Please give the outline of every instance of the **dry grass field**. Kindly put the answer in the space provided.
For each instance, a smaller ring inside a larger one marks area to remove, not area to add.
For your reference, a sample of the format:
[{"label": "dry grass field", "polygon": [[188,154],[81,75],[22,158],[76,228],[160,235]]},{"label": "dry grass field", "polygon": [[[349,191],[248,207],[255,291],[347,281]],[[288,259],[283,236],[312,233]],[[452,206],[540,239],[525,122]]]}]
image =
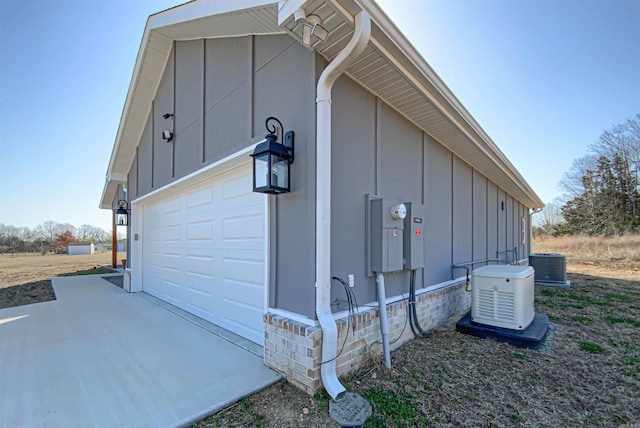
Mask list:
[{"label": "dry grass field", "polygon": [[640,280],[640,235],[631,235],[633,236],[608,237],[568,236],[556,238],[536,238],[533,243],[533,252],[542,253],[559,253],[567,255],[567,271],[586,274],[599,275],[615,278],[635,280]]},{"label": "dry grass field", "polygon": [[[66,255],[37,255],[26,254],[14,255],[6,254],[0,255],[0,309],[3,308],[56,299],[50,281],[52,277],[111,264],[111,252],[89,255],[70,256]],[[117,259],[124,258],[127,254],[121,253]]]}]

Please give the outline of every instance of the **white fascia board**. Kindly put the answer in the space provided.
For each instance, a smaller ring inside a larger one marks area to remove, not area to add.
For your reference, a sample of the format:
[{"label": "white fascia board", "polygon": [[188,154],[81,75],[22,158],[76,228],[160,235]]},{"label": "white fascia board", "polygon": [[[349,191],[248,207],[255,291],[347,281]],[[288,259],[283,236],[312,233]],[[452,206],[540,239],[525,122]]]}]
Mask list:
[{"label": "white fascia board", "polygon": [[122,184],[127,182],[127,178],[128,178],[126,173],[122,173],[112,172],[108,174],[106,180],[112,182],[116,182],[116,184]]},{"label": "white fascia board", "polygon": [[127,174],[123,173],[110,172],[106,175],[105,184],[99,206],[102,209],[112,209],[112,202],[115,195],[120,184],[126,184],[128,179]]},{"label": "white fascia board", "polygon": [[100,209],[107,209],[112,210],[112,203],[117,191],[119,183],[111,181],[106,181],[105,184],[99,206]]},{"label": "white fascia board", "polygon": [[222,14],[277,3],[273,0],[204,0],[189,3],[152,15],[149,19],[149,29],[155,29],[212,15]]},{"label": "white fascia board", "polygon": [[307,0],[285,0],[279,1],[278,8],[278,25],[281,26],[293,15],[296,10],[301,8],[304,9],[304,5],[309,1]]},{"label": "white fascia board", "polygon": [[[127,95],[123,108],[119,125],[111,155],[107,171],[108,176],[115,168],[116,159],[118,154],[126,123],[126,119],[128,115],[134,98],[137,80],[138,80],[146,52],[150,34],[150,16],[147,21],[143,35],[138,52]],[[171,41],[167,39],[167,43],[171,44]],[[158,37],[163,37],[165,36],[158,35]]]}]

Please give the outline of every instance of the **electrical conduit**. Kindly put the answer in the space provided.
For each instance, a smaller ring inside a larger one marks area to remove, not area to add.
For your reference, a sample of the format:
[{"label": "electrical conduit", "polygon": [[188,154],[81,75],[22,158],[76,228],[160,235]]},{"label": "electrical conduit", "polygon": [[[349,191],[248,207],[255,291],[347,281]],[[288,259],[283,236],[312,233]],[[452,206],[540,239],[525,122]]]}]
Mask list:
[{"label": "electrical conduit", "polygon": [[375,275],[378,305],[382,340],[385,364],[387,368],[391,368],[391,361],[389,345],[387,312],[384,279],[384,275],[381,273],[376,273]]},{"label": "electrical conduit", "polygon": [[371,20],[369,15],[364,11],[355,16],[355,30],[352,38],[348,44],[324,70],[318,81],[316,95],[317,133],[316,140],[317,149],[316,160],[316,313],[323,333],[321,375],[324,387],[333,400],[340,399],[346,390],[339,381],[336,374],[337,334],[337,326],[331,311],[331,278],[330,261],[331,229],[331,93],[333,85],[338,78],[366,48],[371,32]]}]

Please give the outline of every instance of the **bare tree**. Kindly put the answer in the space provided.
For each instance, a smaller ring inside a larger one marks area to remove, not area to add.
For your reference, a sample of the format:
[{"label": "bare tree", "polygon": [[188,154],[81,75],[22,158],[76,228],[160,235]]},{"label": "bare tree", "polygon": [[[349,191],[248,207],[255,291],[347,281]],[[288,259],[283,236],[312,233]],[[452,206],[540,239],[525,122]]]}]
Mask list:
[{"label": "bare tree", "polygon": [[27,241],[32,242],[34,238],[31,229],[27,227],[18,227],[19,235],[18,235],[23,241]]},{"label": "bare tree", "polygon": [[112,232],[106,232],[103,238],[102,243],[103,246],[108,249],[111,250],[113,245],[112,244],[112,236],[113,236]]},{"label": "bare tree", "polygon": [[60,225],[60,229],[59,234],[67,232],[70,232],[75,238],[77,231],[76,227],[69,223],[64,223]]},{"label": "bare tree", "polygon": [[95,227],[95,228],[92,233],[92,237],[94,238],[96,242],[102,242],[105,240],[106,234],[107,232],[103,229],[99,227]]},{"label": "bare tree", "polygon": [[77,230],[76,236],[82,241],[95,243],[100,242],[103,240],[106,233],[102,228],[95,226],[91,225],[83,224]]},{"label": "bare tree", "polygon": [[81,241],[85,242],[89,240],[91,236],[91,229],[93,226],[85,224],[84,224],[77,228],[77,230],[76,237]]},{"label": "bare tree", "polygon": [[77,229],[72,225],[68,223],[61,223],[49,220],[37,226],[33,230],[33,236],[37,238],[41,238],[50,243],[55,239],[55,237],[68,231],[75,235]]},{"label": "bare tree", "polygon": [[590,154],[583,157],[575,159],[568,171],[563,174],[563,177],[558,184],[558,187],[566,193],[562,196],[567,200],[582,195],[586,190],[583,180],[583,177],[587,176],[597,169],[597,162],[598,156]]},{"label": "bare tree", "polygon": [[11,225],[6,225],[0,222],[0,253],[28,252],[41,252],[44,254],[48,250],[52,250],[61,251],[59,245],[55,248],[56,242],[59,244],[60,239],[54,241],[61,236],[66,237],[75,237],[76,230],[80,231],[81,236],[84,240],[96,243],[101,242],[105,239],[106,233],[102,228],[90,225],[83,225],[78,229],[68,223],[60,223],[52,221],[47,221],[42,224],[37,226],[32,230],[27,227],[18,227]]},{"label": "bare tree", "polygon": [[18,231],[16,227],[11,225],[6,225],[2,223],[0,223],[0,238],[9,238],[11,237],[18,236]]},{"label": "bare tree", "polygon": [[564,219],[563,230],[568,233],[611,234],[637,233],[640,229],[640,113],[622,123],[614,126],[603,132],[597,142],[589,146],[590,155],[575,160],[571,168],[563,177],[559,185],[566,191],[567,201],[561,209]]},{"label": "bare tree", "polygon": [[588,149],[590,153],[582,158],[575,159],[569,170],[564,173],[563,177],[557,185],[566,193],[567,199],[578,197],[587,190],[583,184],[583,177],[587,177],[595,173],[598,168],[598,160],[603,157],[613,161],[616,156],[620,157],[623,164],[628,166],[630,174],[634,175],[635,179],[640,183],[640,113],[628,119],[624,123],[613,126],[609,129],[604,131],[596,142],[590,145]]},{"label": "bare tree", "polygon": [[599,157],[604,157],[613,160],[615,156],[619,156],[624,164],[634,173],[636,180],[640,180],[640,113],[635,116],[626,120],[624,123],[616,125],[603,132],[598,141],[590,146],[589,150]]},{"label": "bare tree", "polygon": [[25,243],[23,239],[21,239],[22,232],[21,228],[16,227],[11,225],[5,225],[0,222],[0,252],[5,253],[12,253],[21,252],[25,250]]},{"label": "bare tree", "polygon": [[34,228],[34,232],[37,236],[42,238],[47,241],[52,242],[56,235],[60,234],[60,224],[56,222],[49,220],[39,225]]},{"label": "bare tree", "polygon": [[561,209],[563,202],[559,197],[548,203],[547,203],[541,212],[534,214],[533,219],[533,223],[537,228],[541,229],[542,233],[549,235],[553,234],[558,226],[563,222],[563,218]]}]

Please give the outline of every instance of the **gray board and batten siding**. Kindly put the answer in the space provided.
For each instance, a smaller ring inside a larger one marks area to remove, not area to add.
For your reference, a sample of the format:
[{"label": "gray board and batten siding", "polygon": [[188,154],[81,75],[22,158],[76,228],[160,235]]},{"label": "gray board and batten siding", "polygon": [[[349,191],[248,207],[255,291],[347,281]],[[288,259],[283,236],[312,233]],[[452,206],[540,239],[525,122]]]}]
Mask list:
[{"label": "gray board and batten siding", "polygon": [[[129,200],[134,200],[261,140],[265,135],[264,120],[269,116],[277,116],[287,129],[296,131],[296,160],[292,167],[292,193],[270,197],[270,252],[269,305],[315,319],[315,86],[327,62],[285,35],[175,41],[128,175]],[[530,243],[521,244],[521,217],[525,218],[528,233],[528,209],[370,92],[343,75],[333,89],[332,137],[332,275],[346,278],[348,274],[355,274],[357,299],[360,304],[375,301],[375,281],[365,275],[365,193],[402,201],[424,203],[426,209],[424,229],[425,269],[417,274],[418,289],[451,280],[451,264],[493,256],[498,251],[511,250],[518,245],[520,260],[528,256]],[[387,296],[408,292],[409,274],[400,271],[388,279]],[[161,137],[163,129],[174,129],[174,141],[168,145]],[[334,283],[332,297],[345,297],[342,287]],[[163,119],[165,113],[174,113],[174,118]]]},{"label": "gray board and batten siding", "polygon": [[[234,153],[264,138],[266,131],[264,123],[268,116],[279,117],[286,129],[296,131],[296,157],[292,172],[292,193],[270,198],[270,239],[272,249],[269,305],[313,317],[315,305],[315,289],[305,285],[314,283],[315,243],[310,237],[315,236],[315,66],[313,54],[288,36],[278,35],[183,41],[175,42],[157,91],[146,125],[128,176],[129,197],[134,200]],[[163,129],[174,129],[174,140],[167,144],[161,137]],[[172,113],[174,118],[164,119],[163,114]]]},{"label": "gray board and batten siding", "polygon": [[[355,274],[355,291],[359,304],[376,301],[374,278],[365,276],[365,225],[364,227],[365,193],[404,202],[416,202],[425,204],[424,238],[425,269],[417,271],[417,288],[425,288],[452,280],[451,266],[456,263],[496,257],[496,251],[512,250],[518,246],[518,259],[526,259],[529,253],[528,222],[528,209],[431,137],[375,96],[344,75],[337,81],[333,91],[332,108],[332,240],[331,257],[332,275],[347,279],[348,274]],[[388,297],[408,292],[409,272],[387,274],[386,286]],[[340,284],[332,284],[332,298],[346,299],[344,290]],[[526,242],[522,242],[522,216],[526,223]],[[464,276],[464,270],[456,270],[455,277]],[[500,256],[512,258],[513,252]]]}]

